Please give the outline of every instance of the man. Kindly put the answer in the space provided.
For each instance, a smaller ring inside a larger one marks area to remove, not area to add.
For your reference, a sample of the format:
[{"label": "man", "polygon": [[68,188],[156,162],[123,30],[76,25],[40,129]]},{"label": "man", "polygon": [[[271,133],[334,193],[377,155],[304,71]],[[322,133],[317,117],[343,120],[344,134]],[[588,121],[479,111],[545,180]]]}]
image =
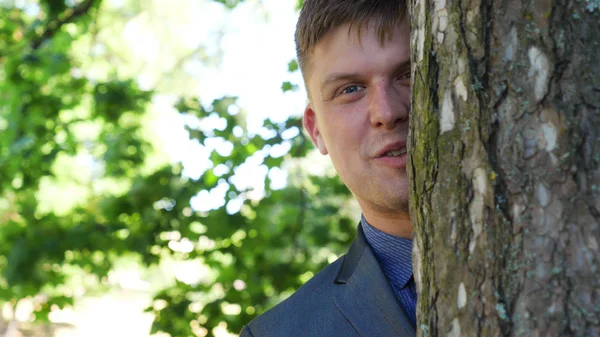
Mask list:
[{"label": "man", "polygon": [[296,32],[297,55],[304,78],[310,102],[304,111],[304,125],[317,149],[324,155],[329,155],[338,174],[357,200],[363,213],[356,238],[347,254],[321,271],[290,297],[253,321],[241,331],[243,337],[280,336],[284,337],[335,336],[415,336],[416,287],[412,276],[411,241],[412,228],[408,212],[408,182],[406,170],[406,153],[410,100],[410,30],[404,0],[306,0],[300,15]]}]

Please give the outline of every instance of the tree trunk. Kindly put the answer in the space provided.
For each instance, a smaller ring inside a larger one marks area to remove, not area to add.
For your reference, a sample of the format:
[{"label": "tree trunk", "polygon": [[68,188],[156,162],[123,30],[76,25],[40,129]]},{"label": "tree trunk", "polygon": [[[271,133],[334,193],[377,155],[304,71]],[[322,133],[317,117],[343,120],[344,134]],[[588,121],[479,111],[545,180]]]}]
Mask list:
[{"label": "tree trunk", "polygon": [[419,294],[417,331],[420,336],[600,336],[600,277],[599,273],[600,169],[600,0],[411,0],[413,64],[413,87],[409,166],[411,185],[411,215],[415,226],[414,247],[415,277]]}]

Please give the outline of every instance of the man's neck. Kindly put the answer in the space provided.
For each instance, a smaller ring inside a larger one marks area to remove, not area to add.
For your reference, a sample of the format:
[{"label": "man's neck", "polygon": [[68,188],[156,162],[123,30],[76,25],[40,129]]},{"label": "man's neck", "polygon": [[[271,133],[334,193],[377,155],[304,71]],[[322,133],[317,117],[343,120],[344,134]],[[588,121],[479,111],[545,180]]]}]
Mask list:
[{"label": "man's neck", "polygon": [[412,239],[412,226],[408,212],[374,212],[363,208],[363,214],[368,223],[372,226],[383,232],[393,236],[409,239]]}]

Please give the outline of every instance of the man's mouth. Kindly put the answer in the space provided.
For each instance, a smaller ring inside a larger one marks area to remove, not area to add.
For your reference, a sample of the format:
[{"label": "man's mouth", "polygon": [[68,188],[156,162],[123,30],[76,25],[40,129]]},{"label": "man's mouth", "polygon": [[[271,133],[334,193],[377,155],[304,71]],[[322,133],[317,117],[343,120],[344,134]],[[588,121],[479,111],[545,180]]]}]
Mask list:
[{"label": "man's mouth", "polygon": [[398,141],[393,143],[389,143],[388,145],[384,146],[375,154],[373,158],[399,157],[405,155],[407,152],[406,141]]},{"label": "man's mouth", "polygon": [[404,154],[406,154],[407,151],[406,148],[403,148],[399,150],[389,151],[383,154],[382,157],[395,157],[400,156]]},{"label": "man's mouth", "polygon": [[389,144],[381,149],[375,157],[376,162],[381,165],[398,169],[406,169],[407,155],[406,157],[407,152],[406,141],[399,141],[394,143]]}]

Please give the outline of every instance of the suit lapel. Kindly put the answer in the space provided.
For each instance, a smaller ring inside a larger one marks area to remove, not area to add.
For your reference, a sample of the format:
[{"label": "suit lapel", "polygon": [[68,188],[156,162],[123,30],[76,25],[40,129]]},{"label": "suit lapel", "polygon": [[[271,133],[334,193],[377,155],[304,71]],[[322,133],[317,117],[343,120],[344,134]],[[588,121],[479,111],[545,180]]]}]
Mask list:
[{"label": "suit lapel", "polygon": [[335,283],[337,284],[334,299],[336,305],[361,336],[375,337],[380,336],[384,337],[395,336],[415,336],[415,329],[404,311],[399,304],[393,291],[366,241],[361,227],[359,226],[357,236],[344,260],[336,278]]}]

